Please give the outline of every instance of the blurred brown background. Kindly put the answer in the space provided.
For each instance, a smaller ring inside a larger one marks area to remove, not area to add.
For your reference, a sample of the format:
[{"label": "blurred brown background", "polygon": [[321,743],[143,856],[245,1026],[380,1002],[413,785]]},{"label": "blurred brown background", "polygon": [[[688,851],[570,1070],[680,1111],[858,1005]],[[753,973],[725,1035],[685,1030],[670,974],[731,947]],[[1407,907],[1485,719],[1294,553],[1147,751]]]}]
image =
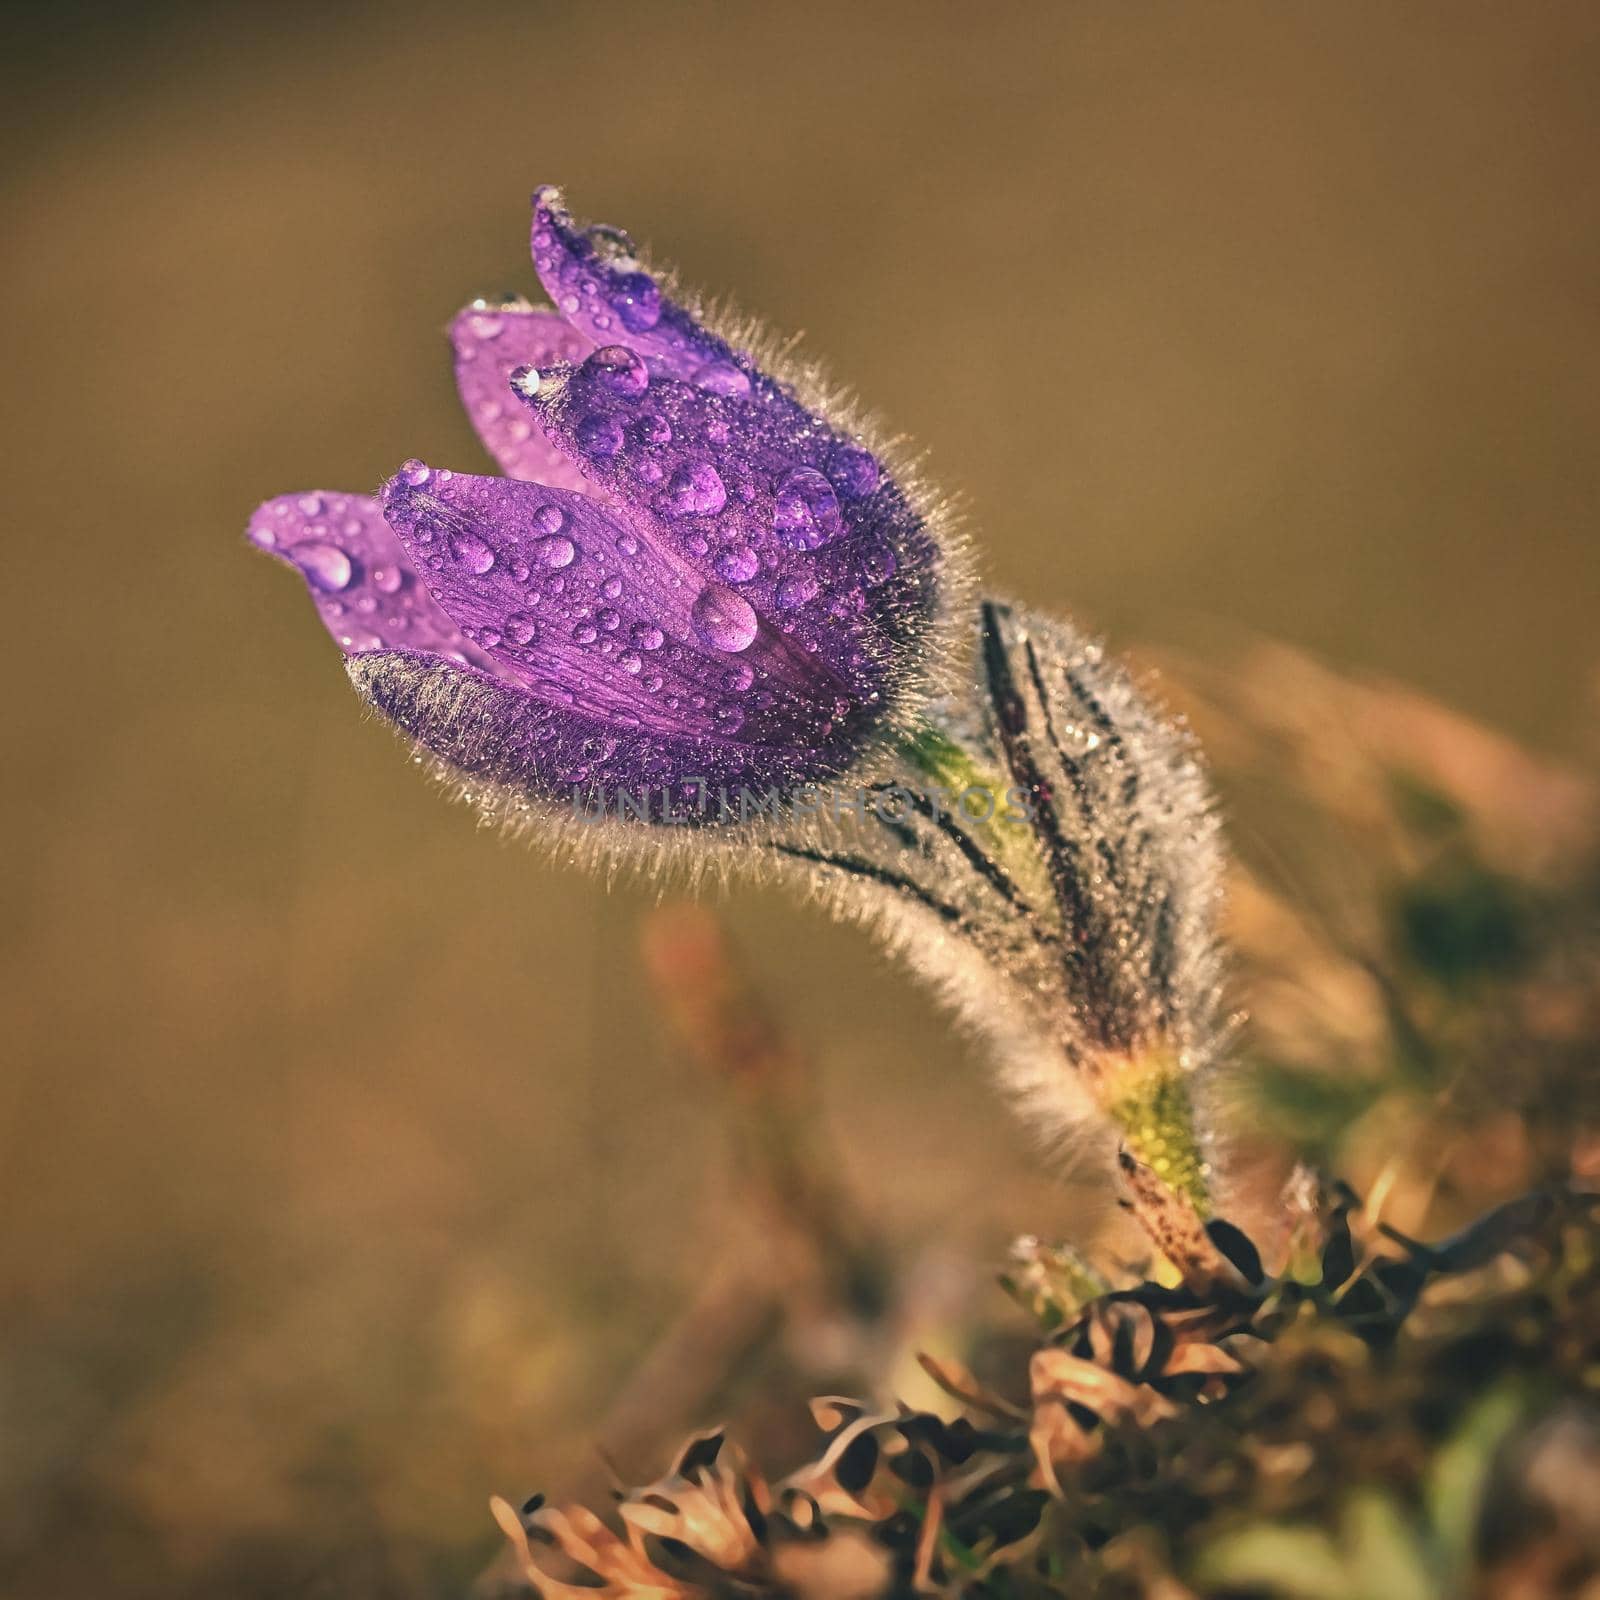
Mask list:
[{"label": "blurred brown background", "polygon": [[[483,1501],[586,1471],[589,1423],[727,1242],[722,1132],[696,1072],[656,1019],[634,951],[648,888],[599,885],[483,836],[417,778],[388,734],[362,718],[294,578],[247,551],[239,535],[257,500],[299,487],[368,489],[407,455],[483,470],[450,383],[441,326],[474,293],[533,286],[524,251],[530,185],[560,180],[580,213],[625,225],[686,275],[791,329],[929,453],[933,476],[966,497],[991,585],[1093,621],[1119,643],[1226,640],[1249,628],[1391,672],[1554,751],[1586,741],[1599,581],[1600,13],[1593,5],[955,5],[898,3],[9,7],[4,52],[9,629],[0,1202],[0,1585],[8,1595],[457,1593],[495,1545]],[[1060,1237],[1105,1199],[1037,1162],[945,1021],[855,933],[752,891],[728,907],[749,964],[814,1059],[847,1180],[891,1238],[939,1245],[976,1273],[1021,1228]]]}]

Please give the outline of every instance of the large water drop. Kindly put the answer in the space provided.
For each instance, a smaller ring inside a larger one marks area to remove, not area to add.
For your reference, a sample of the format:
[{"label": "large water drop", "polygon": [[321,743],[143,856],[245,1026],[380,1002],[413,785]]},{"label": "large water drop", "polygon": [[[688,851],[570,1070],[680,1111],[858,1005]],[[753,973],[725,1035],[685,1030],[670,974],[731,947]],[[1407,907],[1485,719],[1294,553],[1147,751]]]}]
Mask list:
[{"label": "large water drop", "polygon": [[353,566],[347,554],[336,545],[313,541],[295,545],[289,553],[296,564],[315,588],[327,593],[336,593],[348,587],[353,575]]},{"label": "large water drop", "polygon": [[484,540],[471,531],[461,530],[450,534],[448,540],[450,554],[457,563],[474,575],[481,575],[488,572],[495,564],[495,553]]},{"label": "large water drop", "polygon": [[784,475],[775,489],[773,527],[793,549],[814,550],[825,544],[841,531],[843,524],[837,495],[826,477],[812,468],[798,467]]},{"label": "large water drop", "polygon": [[756,614],[750,604],[730,588],[713,583],[702,589],[691,607],[691,621],[697,633],[711,648],[734,654],[745,649],[756,639],[758,626]]}]

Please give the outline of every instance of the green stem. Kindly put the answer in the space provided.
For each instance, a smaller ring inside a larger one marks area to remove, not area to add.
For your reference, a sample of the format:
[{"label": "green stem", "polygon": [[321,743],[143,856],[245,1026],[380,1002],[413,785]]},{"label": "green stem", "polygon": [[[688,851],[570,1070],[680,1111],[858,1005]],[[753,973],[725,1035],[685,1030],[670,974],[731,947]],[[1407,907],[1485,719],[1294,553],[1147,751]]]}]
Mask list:
[{"label": "green stem", "polygon": [[1151,1064],[1129,1063],[1126,1072],[1107,1075],[1100,1100],[1109,1118],[1121,1134],[1129,1153],[1170,1188],[1190,1201],[1202,1218],[1212,1213],[1209,1175],[1188,1078],[1166,1060]]}]

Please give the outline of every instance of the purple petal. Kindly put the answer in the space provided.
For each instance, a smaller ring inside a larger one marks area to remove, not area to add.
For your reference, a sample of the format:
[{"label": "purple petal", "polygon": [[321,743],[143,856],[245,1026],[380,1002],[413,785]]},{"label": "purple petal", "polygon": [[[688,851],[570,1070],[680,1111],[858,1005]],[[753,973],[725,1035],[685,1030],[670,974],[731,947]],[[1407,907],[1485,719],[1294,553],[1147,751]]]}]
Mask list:
[{"label": "purple petal", "polygon": [[764,617],[736,589],[703,572],[669,545],[652,539],[613,507],[571,492],[511,480],[468,476],[411,465],[383,489],[383,510],[438,603],[507,679],[537,701],[602,721],[615,733],[734,741],[745,747],[776,747],[750,763],[835,769],[881,712],[862,684],[879,681],[858,662],[826,656]]},{"label": "purple petal", "polygon": [[536,310],[521,301],[494,303],[479,299],[456,316],[450,330],[457,386],[464,408],[488,451],[507,475],[573,489],[582,487],[582,474],[565,454],[551,444],[510,389],[512,374],[523,367],[542,368],[558,362],[581,361],[593,347],[591,341],[552,312]]},{"label": "purple petal", "polygon": [[606,226],[579,227],[567,211],[559,189],[544,185],[533,195],[532,256],[540,280],[560,315],[596,345],[623,344],[638,352],[653,372],[720,385],[729,393],[748,393],[757,374],[753,365],[704,328],[687,308],[674,303],[636,253],[626,234]]},{"label": "purple petal", "polygon": [[742,598],[806,650],[833,663],[856,694],[869,695],[902,669],[938,605],[939,552],[916,509],[870,449],[803,406],[791,389],[709,331],[648,272],[617,229],[577,227],[553,187],[534,196],[533,250],[540,277],[564,317],[599,346],[582,363],[546,367],[516,389],[540,431],[579,461],[590,484],[623,507],[698,571],[737,587]]},{"label": "purple petal", "polygon": [[742,790],[752,811],[770,795],[789,796],[802,785],[820,782],[835,769],[819,762],[817,751],[758,745],[618,724],[615,718],[533,696],[483,672],[407,651],[366,654],[351,662],[351,676],[364,696],[384,715],[455,770],[585,812],[597,806],[613,816],[624,797],[651,821],[716,822],[736,818]]},{"label": "purple petal", "polygon": [[747,396],[728,395],[660,375],[646,377],[642,359],[623,346],[597,349],[581,366],[548,370],[524,402],[553,440],[582,459],[590,481],[679,561],[736,589],[741,598],[805,651],[829,662],[853,694],[870,695],[915,645],[937,606],[939,555],[919,514],[874,457],[764,378]]},{"label": "purple petal", "polygon": [[460,663],[492,668],[491,659],[465,638],[420,582],[411,561],[372,497],[336,492],[317,491],[279,497],[261,504],[252,517],[246,535],[252,543],[294,567],[302,576],[325,626],[348,657],[380,650],[403,649],[436,653]]}]

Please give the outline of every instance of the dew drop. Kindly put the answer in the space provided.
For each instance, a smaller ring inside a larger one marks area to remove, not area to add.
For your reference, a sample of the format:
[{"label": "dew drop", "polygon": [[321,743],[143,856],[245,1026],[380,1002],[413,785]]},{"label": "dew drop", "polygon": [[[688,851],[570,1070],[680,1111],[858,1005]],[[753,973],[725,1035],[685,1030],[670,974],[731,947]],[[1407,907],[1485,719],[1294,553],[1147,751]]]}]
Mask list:
[{"label": "dew drop", "polygon": [[732,583],[741,583],[753,578],[759,570],[759,559],[754,550],[745,545],[735,545],[722,552],[716,559],[714,565],[718,575]]},{"label": "dew drop", "polygon": [[881,585],[894,575],[899,567],[894,553],[888,544],[880,539],[874,539],[862,551],[863,569],[867,584],[873,588]]},{"label": "dew drop", "polygon": [[495,553],[484,540],[470,531],[451,532],[448,538],[448,545],[452,558],[474,575],[481,575],[488,572],[495,564]]},{"label": "dew drop", "polygon": [[415,487],[427,483],[431,476],[431,469],[419,460],[411,459],[402,464],[399,475],[404,482]]},{"label": "dew drop", "polygon": [[739,661],[729,666],[723,680],[726,688],[733,692],[743,692],[751,687],[755,679],[755,672],[747,662]]},{"label": "dew drop", "polygon": [[504,331],[504,322],[501,316],[491,313],[480,313],[469,318],[468,325],[471,332],[480,340],[491,340],[498,339]]},{"label": "dew drop", "polygon": [[720,584],[708,584],[695,599],[691,608],[691,621],[697,633],[711,647],[724,652],[735,653],[744,650],[755,640],[758,629],[757,617],[751,605],[734,591]]},{"label": "dew drop", "polygon": [[299,509],[307,518],[314,518],[320,516],[324,509],[324,503],[321,497],[315,494],[307,494],[298,500]]},{"label": "dew drop", "polygon": [[793,574],[781,579],[775,591],[775,602],[781,609],[795,609],[805,604],[817,594],[819,587],[817,580],[809,574]]},{"label": "dew drop", "polygon": [[596,350],[584,363],[583,371],[608,392],[624,397],[635,397],[644,393],[649,383],[649,374],[644,362],[637,353],[623,345],[607,345]]},{"label": "dew drop", "polygon": [[353,566],[347,554],[334,544],[313,541],[295,545],[290,552],[291,558],[315,588],[327,593],[336,593],[348,587],[353,577]]},{"label": "dew drop", "polygon": [[726,503],[726,489],[715,467],[708,462],[696,461],[681,466],[672,473],[658,500],[661,509],[667,516],[713,515],[722,510]]},{"label": "dew drop", "polygon": [[661,303],[659,288],[647,273],[632,272],[624,275],[615,282],[611,296],[612,302],[623,325],[628,331],[636,333],[646,332],[655,327],[661,317]]},{"label": "dew drop", "polygon": [[616,540],[618,551],[625,557],[631,558],[638,554],[638,542],[631,534],[621,533]]},{"label": "dew drop", "polygon": [[878,486],[880,473],[877,461],[869,451],[857,445],[840,443],[833,446],[828,453],[825,465],[826,473],[838,492],[848,498],[861,498],[872,493]]},{"label": "dew drop", "polygon": [[596,613],[596,620],[601,628],[607,632],[614,632],[620,624],[621,619],[619,613],[611,607],[603,607]]},{"label": "dew drop", "polygon": [[813,550],[824,545],[842,530],[842,518],[837,497],[831,484],[820,472],[808,467],[798,467],[785,474],[775,489],[773,526],[791,548]]},{"label": "dew drop", "polygon": [[665,418],[656,413],[646,412],[637,419],[634,425],[635,437],[644,445],[662,445],[672,441],[672,428]]},{"label": "dew drop", "polygon": [[530,399],[537,395],[541,386],[541,378],[536,368],[530,365],[520,365],[512,370],[510,377],[511,387],[524,398]]},{"label": "dew drop", "polygon": [[390,595],[397,593],[403,585],[403,574],[397,566],[384,565],[373,567],[370,572],[370,580],[374,588],[383,594]]},{"label": "dew drop", "polygon": [[636,675],[641,671],[643,663],[640,655],[636,651],[623,651],[617,658],[617,663],[623,670],[631,675]]},{"label": "dew drop", "polygon": [[587,623],[581,623],[574,627],[572,634],[573,639],[580,645],[592,644],[598,636],[596,628],[592,625]]},{"label": "dew drop", "polygon": [[698,367],[691,375],[690,381],[697,387],[708,393],[728,397],[741,397],[749,394],[752,385],[747,374],[729,361],[715,360]]},{"label": "dew drop", "polygon": [[571,565],[577,554],[576,544],[564,535],[554,534],[538,540],[533,547],[533,554],[547,569],[558,570]]},{"label": "dew drop", "polygon": [[579,449],[592,458],[606,458],[616,454],[623,444],[623,432],[621,424],[615,417],[601,413],[590,413],[580,420],[575,429],[575,438]]},{"label": "dew drop", "polygon": [[526,612],[516,612],[507,617],[505,627],[506,637],[515,645],[519,647],[527,646],[537,640],[539,632],[537,620]]},{"label": "dew drop", "polygon": [[664,642],[665,636],[662,630],[649,623],[635,623],[630,630],[630,638],[633,644],[644,651],[654,651],[660,648]]},{"label": "dew drop", "polygon": [[539,531],[546,534],[559,533],[565,524],[565,514],[558,506],[548,504],[536,509],[531,520]]}]

